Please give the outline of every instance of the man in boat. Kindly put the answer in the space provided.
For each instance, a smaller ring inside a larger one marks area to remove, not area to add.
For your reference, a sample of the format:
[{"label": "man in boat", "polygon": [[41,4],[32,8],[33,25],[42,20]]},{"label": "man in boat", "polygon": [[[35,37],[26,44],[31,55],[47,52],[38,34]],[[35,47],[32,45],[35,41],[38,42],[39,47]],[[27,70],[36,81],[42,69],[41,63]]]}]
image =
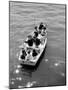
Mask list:
[{"label": "man in boat", "polygon": [[38,32],[36,31],[34,31],[34,35],[33,38],[37,38],[38,36]]},{"label": "man in boat", "polygon": [[21,59],[25,59],[26,55],[27,55],[25,50],[26,49],[22,48],[22,52]]},{"label": "man in boat", "polygon": [[38,55],[37,51],[34,49],[33,48],[32,56],[34,57]]},{"label": "man in boat", "polygon": [[41,22],[39,26],[39,30],[42,30],[44,26],[42,22]]},{"label": "man in boat", "polygon": [[39,26],[39,30],[45,29],[43,30],[47,29],[46,28],[42,22],[41,22]]},{"label": "man in boat", "polygon": [[42,22],[41,22],[39,26],[39,31],[40,31],[44,30],[45,32],[46,28]]},{"label": "man in boat", "polygon": [[38,47],[40,44],[41,43],[39,38],[38,37],[39,34],[38,31],[34,31],[33,41],[36,47]]},{"label": "man in boat", "polygon": [[40,52],[40,49],[33,49],[32,51],[32,55],[33,57],[37,56]]},{"label": "man in boat", "polygon": [[46,26],[41,22],[39,28],[39,33],[43,36],[44,36],[46,32],[45,29],[46,31]]},{"label": "man in boat", "polygon": [[28,46],[33,46],[33,39],[31,35],[29,35],[28,38],[28,40],[24,42],[28,44]]},{"label": "man in boat", "polygon": [[39,46],[41,42],[40,39],[36,38],[35,40],[35,44],[37,48]]},{"label": "man in boat", "polygon": [[38,29],[36,25],[34,28],[37,32],[37,28]]}]

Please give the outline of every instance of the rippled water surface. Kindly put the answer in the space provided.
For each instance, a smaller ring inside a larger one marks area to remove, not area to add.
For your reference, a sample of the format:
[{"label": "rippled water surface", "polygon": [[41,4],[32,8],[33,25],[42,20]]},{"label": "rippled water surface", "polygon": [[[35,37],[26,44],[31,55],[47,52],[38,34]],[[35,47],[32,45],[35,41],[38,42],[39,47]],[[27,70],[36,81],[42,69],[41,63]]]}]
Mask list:
[{"label": "rippled water surface", "polygon": [[[65,85],[65,52],[65,5],[49,4],[34,3],[16,2],[10,2],[10,42],[9,47],[10,45],[9,64],[9,72],[10,70],[9,76],[10,74],[9,82],[10,88],[18,88],[29,87],[46,86],[63,85]],[[27,36],[28,34],[34,30],[34,26],[40,24],[38,23],[43,22],[47,24],[47,31],[48,35],[47,36],[48,40],[46,49],[45,50],[44,55],[39,64],[35,69],[25,68],[21,65],[20,66],[21,62],[18,60],[17,54],[20,50],[19,46],[22,45],[23,41]]]}]

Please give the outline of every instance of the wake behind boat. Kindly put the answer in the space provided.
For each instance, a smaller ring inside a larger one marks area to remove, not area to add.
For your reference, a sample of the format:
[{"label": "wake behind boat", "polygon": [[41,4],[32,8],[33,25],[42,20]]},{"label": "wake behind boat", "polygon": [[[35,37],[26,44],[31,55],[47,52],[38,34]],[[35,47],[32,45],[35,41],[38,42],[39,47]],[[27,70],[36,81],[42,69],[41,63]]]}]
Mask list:
[{"label": "wake behind boat", "polygon": [[34,31],[29,35],[27,37],[25,41],[24,42],[23,47],[22,45],[21,49],[19,56],[19,59],[23,65],[26,65],[35,66],[43,52],[46,46],[47,42],[47,36],[46,25],[45,25],[42,23],[41,22],[39,26],[35,26],[35,31]]}]

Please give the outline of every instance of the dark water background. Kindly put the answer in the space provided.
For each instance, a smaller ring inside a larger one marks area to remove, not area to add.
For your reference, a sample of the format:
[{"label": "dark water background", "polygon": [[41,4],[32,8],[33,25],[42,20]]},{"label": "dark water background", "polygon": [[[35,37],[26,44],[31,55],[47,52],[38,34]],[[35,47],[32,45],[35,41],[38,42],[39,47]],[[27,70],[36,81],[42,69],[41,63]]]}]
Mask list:
[{"label": "dark water background", "polygon": [[[65,85],[65,77],[66,79],[65,72],[65,5],[49,4],[34,3],[16,2],[10,2],[10,35],[9,43],[10,41],[9,48],[10,49],[9,60],[9,79],[10,83],[9,81],[10,88],[18,88],[29,87],[46,86],[63,85]],[[22,45],[23,41],[27,36],[28,34],[34,30],[34,26],[40,24],[38,23],[43,22],[47,24],[47,31],[48,35],[47,36],[48,40],[46,49],[45,50],[44,56],[36,69],[36,70],[29,69],[25,69],[24,67],[19,66],[21,62],[19,61],[18,60],[17,54],[20,50],[19,46]]]}]

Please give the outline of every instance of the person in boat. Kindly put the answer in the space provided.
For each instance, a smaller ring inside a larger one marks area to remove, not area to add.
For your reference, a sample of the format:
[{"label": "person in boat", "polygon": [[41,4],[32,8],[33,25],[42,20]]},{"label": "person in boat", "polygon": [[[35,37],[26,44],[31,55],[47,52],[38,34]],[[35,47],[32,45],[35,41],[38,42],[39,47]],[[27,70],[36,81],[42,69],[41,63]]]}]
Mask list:
[{"label": "person in boat", "polygon": [[35,44],[37,48],[39,46],[41,42],[40,39],[36,38],[35,40]]},{"label": "person in boat", "polygon": [[38,34],[36,31],[33,37],[32,36],[28,37],[28,40],[24,42],[28,44],[28,46],[33,46],[33,42],[36,46],[40,45],[40,39],[37,38]]},{"label": "person in boat", "polygon": [[38,55],[37,51],[34,49],[33,48],[32,56],[34,57]]},{"label": "person in boat", "polygon": [[25,59],[26,55],[27,55],[25,50],[26,49],[22,48],[22,52],[21,59]]},{"label": "person in boat", "polygon": [[33,38],[33,42],[34,42],[36,46],[39,46],[41,42],[40,43],[40,39],[38,39],[38,37],[39,33],[36,31],[35,30]]},{"label": "person in boat", "polygon": [[38,32],[36,31],[34,31],[34,35],[33,38],[37,38],[38,36]]},{"label": "person in boat", "polygon": [[44,26],[42,22],[41,22],[39,26],[39,30],[42,30]]},{"label": "person in boat", "polygon": [[37,32],[37,28],[38,29],[36,25],[34,28]]},{"label": "person in boat", "polygon": [[39,26],[39,30],[45,29],[43,30],[47,29],[46,28],[42,22],[41,22]]},{"label": "person in boat", "polygon": [[33,46],[33,39],[31,35],[29,35],[28,38],[28,40],[24,42],[28,44],[28,46]]},{"label": "person in boat", "polygon": [[39,28],[39,33],[43,36],[44,36],[46,32],[45,33],[46,27],[47,26],[43,26],[45,25],[41,22]]}]

